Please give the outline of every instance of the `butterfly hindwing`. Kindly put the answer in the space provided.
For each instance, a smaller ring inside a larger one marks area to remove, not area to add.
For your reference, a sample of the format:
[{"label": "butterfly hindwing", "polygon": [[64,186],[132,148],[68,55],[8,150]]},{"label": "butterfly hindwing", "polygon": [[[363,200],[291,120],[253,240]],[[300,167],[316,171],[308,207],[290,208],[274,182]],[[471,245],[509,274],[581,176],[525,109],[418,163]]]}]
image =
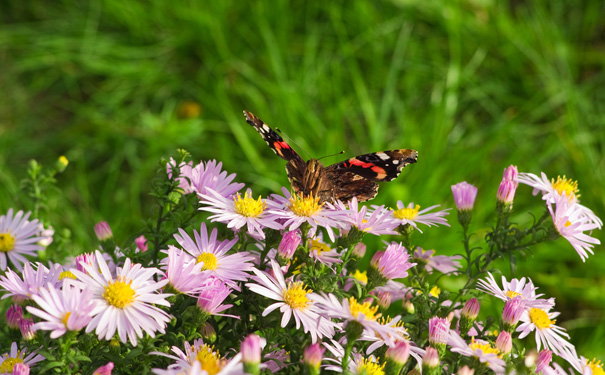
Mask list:
[{"label": "butterfly hindwing", "polygon": [[403,167],[409,164],[416,163],[418,154],[417,151],[409,149],[399,149],[366,154],[357,156],[341,162],[332,165],[326,168],[328,170],[345,170],[374,181],[391,181],[399,175]]}]

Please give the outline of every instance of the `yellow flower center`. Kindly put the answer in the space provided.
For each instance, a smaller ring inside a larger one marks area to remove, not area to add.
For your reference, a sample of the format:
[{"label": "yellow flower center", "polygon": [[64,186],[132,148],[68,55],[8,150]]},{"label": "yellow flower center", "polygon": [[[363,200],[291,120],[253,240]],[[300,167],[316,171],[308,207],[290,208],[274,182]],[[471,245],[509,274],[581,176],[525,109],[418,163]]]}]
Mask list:
[{"label": "yellow flower center", "polygon": [[328,252],[332,249],[327,244],[317,241],[319,240],[312,239],[311,242],[311,251],[316,251],[318,255],[319,255],[324,252]]},{"label": "yellow flower center", "polygon": [[290,200],[290,204],[288,206],[292,212],[298,216],[303,217],[310,217],[322,209],[322,206],[319,201],[319,197],[307,196],[309,197],[302,197],[295,194],[291,196]]},{"label": "yellow flower center", "polygon": [[65,278],[76,279],[76,277],[72,272],[68,271],[62,271],[59,276],[59,280],[63,280]]},{"label": "yellow flower center", "polygon": [[512,299],[518,296],[521,296],[521,294],[514,291],[513,291],[510,290],[505,293],[507,297],[511,298]]},{"label": "yellow flower center", "polygon": [[200,254],[196,259],[196,263],[204,262],[202,269],[203,270],[215,270],[218,266],[218,262],[216,256],[212,253],[207,253],[207,252]]},{"label": "yellow flower center", "polygon": [[581,196],[577,193],[579,192],[578,185],[577,181],[574,181],[565,177],[558,176],[556,181],[553,179],[551,179],[551,184],[554,189],[560,194],[564,194],[571,200]]},{"label": "yellow flower center", "polygon": [[14,236],[12,236],[10,232],[6,232],[8,233],[0,233],[0,252],[8,252],[12,250],[13,250],[15,243],[16,240]]},{"label": "yellow flower center", "polygon": [[438,298],[440,294],[441,290],[438,286],[434,285],[429,292],[430,295],[435,297]]},{"label": "yellow flower center", "polygon": [[362,271],[356,270],[351,276],[357,280],[361,283],[365,285],[367,284],[368,280],[367,273],[366,271]]},{"label": "yellow flower center", "polygon": [[415,205],[413,208],[409,208],[405,207],[400,209],[394,210],[393,214],[395,218],[402,220],[405,219],[409,220],[413,220],[418,214],[419,211],[421,207],[419,205]]},{"label": "yellow flower center", "polygon": [[210,375],[214,375],[220,372],[225,365],[225,361],[221,357],[219,353],[214,351],[214,347],[211,347],[204,343],[203,345],[196,354],[195,358],[201,365],[201,369],[206,371]]},{"label": "yellow flower center", "polygon": [[556,323],[556,320],[550,320],[547,313],[544,310],[536,308],[531,308],[529,313],[531,322],[535,324],[538,329],[545,329]]},{"label": "yellow flower center", "polygon": [[65,316],[61,319],[61,321],[67,328],[67,323],[69,318],[71,314],[71,312],[66,312]]},{"label": "yellow flower center", "polygon": [[131,285],[132,281],[125,282],[123,278],[119,278],[114,282],[109,282],[108,286],[104,289],[103,297],[107,302],[109,304],[118,308],[122,309],[130,305],[134,300],[135,292]]},{"label": "yellow flower center", "polygon": [[481,349],[484,354],[499,354],[499,351],[495,348],[494,348],[488,343],[483,343],[475,342],[474,338],[472,338],[471,343],[470,345],[469,343],[469,348],[474,349]]},{"label": "yellow flower center", "polygon": [[293,283],[291,282],[283,293],[284,302],[293,308],[299,310],[304,309],[308,306],[309,300],[306,295],[312,290],[306,290],[305,285],[301,282],[297,282]]},{"label": "yellow flower center", "polygon": [[361,374],[372,375],[385,375],[384,367],[385,369],[385,364],[380,365],[365,358],[363,358],[359,363],[357,367],[357,373]]},{"label": "yellow flower center", "polygon": [[0,373],[4,374],[5,373],[12,373],[14,369],[14,366],[18,363],[24,363],[23,359],[19,358],[20,356],[20,351],[18,351],[17,358],[6,358],[0,365]]},{"label": "yellow flower center", "polygon": [[253,199],[250,192],[246,192],[243,199],[239,193],[233,197],[234,201],[234,207],[237,213],[243,216],[248,217],[257,217],[263,213],[266,207],[266,203],[262,201],[261,197],[259,195],[258,200]]},{"label": "yellow flower center", "polygon": [[349,297],[349,309],[352,316],[356,319],[358,319],[361,312],[364,315],[365,319],[375,321],[380,318],[381,314],[377,313],[379,306],[371,306],[371,301],[364,302],[360,304],[354,297]]},{"label": "yellow flower center", "polygon": [[595,375],[603,375],[605,374],[605,370],[604,372],[601,362],[595,358],[587,364],[588,367],[592,369],[592,374]]}]

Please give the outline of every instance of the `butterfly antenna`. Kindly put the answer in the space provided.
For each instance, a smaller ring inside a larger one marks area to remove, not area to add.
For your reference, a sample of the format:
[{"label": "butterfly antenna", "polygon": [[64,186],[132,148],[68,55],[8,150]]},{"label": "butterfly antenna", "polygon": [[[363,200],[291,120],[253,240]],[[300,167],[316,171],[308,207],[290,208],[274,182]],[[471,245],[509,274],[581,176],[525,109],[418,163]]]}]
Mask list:
[{"label": "butterfly antenna", "polygon": [[343,149],[341,152],[333,154],[320,157],[318,160],[322,160],[321,159],[334,156],[344,154],[345,152]]},{"label": "butterfly antenna", "polygon": [[308,152],[302,147],[298,144],[291,138],[281,131],[282,130],[276,127],[275,130],[285,137],[286,138],[300,149],[310,158],[312,158]]}]

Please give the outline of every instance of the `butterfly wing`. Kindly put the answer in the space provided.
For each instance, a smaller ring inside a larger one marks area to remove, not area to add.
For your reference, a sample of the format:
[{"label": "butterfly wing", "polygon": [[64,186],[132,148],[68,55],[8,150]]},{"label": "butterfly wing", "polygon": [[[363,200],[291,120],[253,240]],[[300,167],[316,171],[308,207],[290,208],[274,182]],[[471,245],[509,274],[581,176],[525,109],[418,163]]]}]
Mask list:
[{"label": "butterfly wing", "polygon": [[305,164],[304,160],[284,141],[282,137],[260,119],[250,112],[244,110],[243,112],[247,122],[259,132],[267,144],[275,153],[277,155],[283,159],[289,161],[293,160],[297,165],[301,164]]},{"label": "butterfly wing", "polygon": [[391,181],[397,177],[405,166],[417,162],[418,151],[409,149],[400,149],[398,150],[392,150],[360,155],[327,167],[327,171],[338,171],[342,170],[353,173],[370,180],[378,182],[385,181]]},{"label": "butterfly wing", "polygon": [[367,178],[342,168],[340,169],[336,169],[328,167],[325,171],[326,180],[329,181],[331,189],[330,198],[347,202],[355,196],[359,202],[373,199],[376,195],[378,191],[378,184]]}]

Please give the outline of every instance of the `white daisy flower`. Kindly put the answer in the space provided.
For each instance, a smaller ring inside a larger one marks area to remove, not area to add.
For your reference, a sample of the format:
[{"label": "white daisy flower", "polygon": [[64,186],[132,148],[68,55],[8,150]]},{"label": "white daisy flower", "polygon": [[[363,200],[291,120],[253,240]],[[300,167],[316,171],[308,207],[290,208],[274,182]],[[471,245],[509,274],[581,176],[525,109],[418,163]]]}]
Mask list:
[{"label": "white daisy flower", "polygon": [[262,316],[266,316],[271,312],[279,308],[282,313],[281,326],[285,327],[294,315],[297,330],[302,323],[304,332],[310,334],[314,344],[318,338],[334,336],[334,324],[319,315],[319,308],[314,305],[312,298],[314,294],[301,282],[296,282],[290,281],[286,283],[279,265],[275,260],[271,260],[273,276],[266,274],[255,269],[252,269],[258,278],[258,284],[252,283],[247,283],[246,286],[252,291],[274,300],[279,301],[269,306],[263,311]]},{"label": "white daisy flower", "polygon": [[27,262],[23,268],[22,277],[17,273],[13,271],[9,268],[4,276],[0,276],[0,285],[8,294],[3,295],[2,299],[10,297],[16,302],[22,302],[31,299],[32,296],[38,294],[40,289],[48,287],[50,285],[59,288],[60,284],[59,278],[63,270],[61,264],[52,264],[50,269],[46,268],[43,264],[39,263],[34,264]]},{"label": "white daisy flower", "polygon": [[519,280],[513,278],[509,283],[503,275],[502,278],[502,289],[500,288],[493,275],[489,271],[487,280],[479,280],[477,286],[478,289],[486,292],[504,301],[511,300],[517,296],[521,296],[525,302],[525,306],[529,308],[549,308],[554,305],[554,301],[552,298],[547,300],[538,298],[544,294],[536,294],[537,287],[534,287],[533,282],[528,278],[523,277]]},{"label": "white daisy flower", "polygon": [[428,212],[440,206],[438,205],[434,205],[420,211],[421,206],[416,205],[412,202],[406,207],[402,201],[397,201],[397,209],[393,211],[394,218],[397,219],[400,225],[404,225],[408,224],[417,229],[422,233],[417,224],[423,224],[428,226],[441,225],[450,226],[447,222],[445,216],[449,214],[448,209],[435,212]]},{"label": "white daisy flower", "polygon": [[117,278],[112,275],[101,253],[96,251],[96,268],[86,264],[81,265],[86,269],[86,273],[73,269],[71,271],[81,283],[84,288],[88,288],[92,290],[95,307],[92,313],[94,317],[86,329],[86,334],[94,330],[99,339],[109,340],[117,332],[121,342],[126,343],[128,339],[133,346],[137,346],[137,339],[143,336],[143,330],[153,337],[157,331],[164,333],[166,325],[171,318],[167,313],[152,304],[158,304],[167,307],[171,305],[165,298],[172,294],[158,294],[157,291],[169,282],[167,278],[155,283],[152,277],[156,274],[161,274],[160,270],[153,268],[144,268],[139,264],[132,264],[130,259],[126,259],[124,266],[117,269]]},{"label": "white daisy flower", "polygon": [[543,347],[552,351],[557,354],[564,354],[570,351],[576,352],[574,346],[564,338],[569,339],[569,336],[562,327],[555,325],[555,318],[561,314],[558,312],[552,312],[548,309],[531,308],[522,315],[520,321],[522,322],[515,331],[520,332],[519,337],[521,339],[527,336],[530,332],[535,331],[536,346],[538,351]]}]

